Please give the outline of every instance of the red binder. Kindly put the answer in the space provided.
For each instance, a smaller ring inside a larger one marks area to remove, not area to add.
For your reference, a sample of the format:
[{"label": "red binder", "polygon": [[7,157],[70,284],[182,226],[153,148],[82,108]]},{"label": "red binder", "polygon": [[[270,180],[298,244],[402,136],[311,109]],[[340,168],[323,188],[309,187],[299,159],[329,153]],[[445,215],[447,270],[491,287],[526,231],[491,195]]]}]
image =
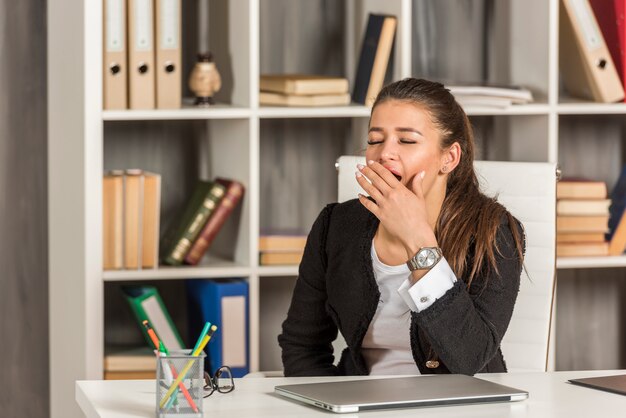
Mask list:
[{"label": "red binder", "polygon": [[[626,6],[626,0],[589,0],[597,21],[602,33],[623,86],[625,86],[626,76],[626,57],[625,53],[626,45],[626,24],[625,20]],[[626,97],[623,101],[626,102]]]}]

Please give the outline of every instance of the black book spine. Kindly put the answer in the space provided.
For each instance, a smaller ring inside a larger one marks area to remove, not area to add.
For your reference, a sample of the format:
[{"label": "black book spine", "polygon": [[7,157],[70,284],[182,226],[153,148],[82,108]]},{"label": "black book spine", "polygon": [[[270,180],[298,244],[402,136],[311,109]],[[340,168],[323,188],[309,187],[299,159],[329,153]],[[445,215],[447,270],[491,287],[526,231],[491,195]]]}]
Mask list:
[{"label": "black book spine", "polygon": [[365,104],[372,71],[382,29],[386,16],[384,15],[369,14],[367,24],[357,68],[352,97],[353,102]]}]

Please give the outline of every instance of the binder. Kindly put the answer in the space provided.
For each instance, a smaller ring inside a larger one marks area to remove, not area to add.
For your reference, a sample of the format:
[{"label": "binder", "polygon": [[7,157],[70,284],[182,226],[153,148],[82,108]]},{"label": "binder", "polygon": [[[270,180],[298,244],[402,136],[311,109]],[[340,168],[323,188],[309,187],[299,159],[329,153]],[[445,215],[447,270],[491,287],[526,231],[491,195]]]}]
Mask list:
[{"label": "binder", "polygon": [[142,236],[141,240],[142,268],[154,268],[158,267],[159,249],[160,213],[161,189],[161,176],[155,173],[143,172],[143,190],[142,221],[141,232]]},{"label": "binder", "polygon": [[127,269],[139,269],[141,266],[142,242],[143,195],[144,191],[144,178],[141,170],[133,169],[126,171],[124,177],[124,214],[123,218],[124,240],[124,267]]},{"label": "binder", "polygon": [[156,108],[163,109],[180,108],[182,94],[181,79],[181,0],[156,0],[155,20],[156,24],[155,40],[156,52]]},{"label": "binder", "polygon": [[562,0],[560,8],[560,67],[565,88],[570,94],[583,98],[606,103],[619,101],[624,99],[624,90],[612,59],[588,0]]},{"label": "binder", "polygon": [[164,304],[156,287],[140,285],[138,286],[122,286],[122,291],[132,310],[138,321],[141,331],[145,338],[148,344],[152,347],[152,342],[143,325],[143,320],[148,320],[157,334],[159,338],[169,350],[176,349],[181,349],[185,346]]},{"label": "binder", "polygon": [[126,0],[105,0],[104,5],[104,32],[103,83],[103,110],[120,109],[125,109],[128,107],[127,98],[127,75],[128,71],[127,62],[126,39]]},{"label": "binder", "polygon": [[249,294],[247,282],[241,279],[222,279],[204,280],[186,280],[188,298],[190,335],[199,335],[205,322],[209,321],[219,327],[206,347],[209,373],[213,373],[223,365],[230,366],[234,377],[242,377],[249,372],[249,365],[248,304],[248,298]]},{"label": "binder", "polygon": [[123,246],[123,194],[124,188],[122,171],[112,171],[103,177],[103,270],[121,269],[124,267]]},{"label": "binder", "polygon": [[626,0],[590,0],[590,4],[592,8],[613,61],[623,86],[625,85],[626,79],[626,57],[624,53],[626,46],[626,24],[625,20],[626,8]]},{"label": "binder", "polygon": [[152,0],[128,0],[128,60],[129,78],[128,82],[129,104],[129,109],[155,109],[155,82],[154,57],[153,4]]}]

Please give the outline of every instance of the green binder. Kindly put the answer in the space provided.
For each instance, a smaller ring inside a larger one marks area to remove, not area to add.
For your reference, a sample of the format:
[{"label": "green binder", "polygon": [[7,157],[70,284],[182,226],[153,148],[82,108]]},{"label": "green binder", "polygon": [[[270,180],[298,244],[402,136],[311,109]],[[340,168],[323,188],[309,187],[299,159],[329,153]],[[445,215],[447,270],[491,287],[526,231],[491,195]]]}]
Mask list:
[{"label": "green binder", "polygon": [[137,319],[141,330],[149,345],[153,346],[150,338],[143,324],[143,320],[148,320],[160,339],[168,350],[184,348],[184,344],[155,286],[139,285],[141,286],[123,286],[122,290],[134,314]]}]

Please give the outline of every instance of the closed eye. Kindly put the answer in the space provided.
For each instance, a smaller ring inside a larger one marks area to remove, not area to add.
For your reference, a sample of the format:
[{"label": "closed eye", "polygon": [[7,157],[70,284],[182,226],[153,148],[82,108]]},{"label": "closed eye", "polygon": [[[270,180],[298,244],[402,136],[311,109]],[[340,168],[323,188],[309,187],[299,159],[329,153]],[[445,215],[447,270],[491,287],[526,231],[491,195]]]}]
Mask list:
[{"label": "closed eye", "polygon": [[400,139],[400,142],[404,144],[413,144],[417,143],[417,141],[409,139]]},{"label": "closed eye", "polygon": [[380,144],[384,141],[380,140],[376,141],[372,140],[368,140],[367,143],[369,145],[373,145]]}]

